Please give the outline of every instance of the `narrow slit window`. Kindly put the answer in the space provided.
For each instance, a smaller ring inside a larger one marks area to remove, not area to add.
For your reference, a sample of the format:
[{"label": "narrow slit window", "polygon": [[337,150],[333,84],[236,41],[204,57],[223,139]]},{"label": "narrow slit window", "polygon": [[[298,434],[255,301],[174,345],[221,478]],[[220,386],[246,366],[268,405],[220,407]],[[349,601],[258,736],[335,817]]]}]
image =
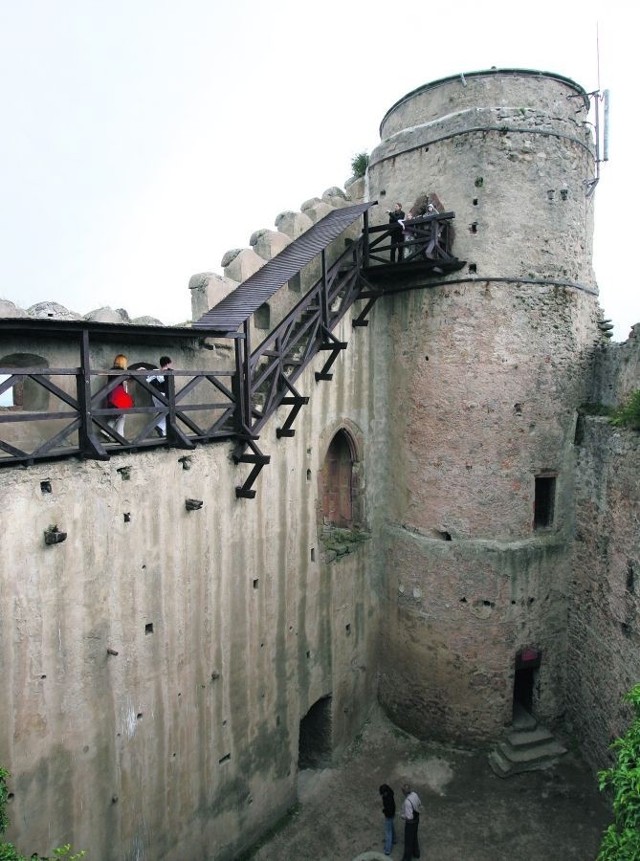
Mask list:
[{"label": "narrow slit window", "polygon": [[536,529],[548,527],[553,524],[554,517],[556,486],[556,477],[552,475],[540,475],[535,477],[534,527]]}]

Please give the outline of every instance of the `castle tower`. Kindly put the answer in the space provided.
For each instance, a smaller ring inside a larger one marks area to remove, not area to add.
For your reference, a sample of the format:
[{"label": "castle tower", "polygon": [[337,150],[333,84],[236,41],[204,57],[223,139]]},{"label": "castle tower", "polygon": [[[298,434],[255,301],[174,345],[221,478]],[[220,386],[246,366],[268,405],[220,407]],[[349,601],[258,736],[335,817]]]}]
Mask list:
[{"label": "castle tower", "polygon": [[572,528],[572,471],[576,409],[583,400],[589,353],[597,336],[598,303],[591,263],[593,197],[586,195],[595,169],[592,136],[586,123],[589,100],[581,86],[561,76],[524,70],[492,70],[442,79],[409,93],[389,110],[381,123],[381,143],[371,155],[369,171],[370,198],[380,201],[375,217],[382,224],[397,200],[408,213],[417,197],[427,194],[456,214],[454,252],[467,265],[458,273],[425,281],[423,289],[400,293],[376,307],[374,335],[387,346],[376,351],[376,377],[386,377],[389,436],[385,476],[386,521],[383,530],[388,601],[383,641],[380,692],[382,703],[396,722],[419,735],[488,739],[510,720],[516,702],[551,724],[562,715],[569,557]]}]

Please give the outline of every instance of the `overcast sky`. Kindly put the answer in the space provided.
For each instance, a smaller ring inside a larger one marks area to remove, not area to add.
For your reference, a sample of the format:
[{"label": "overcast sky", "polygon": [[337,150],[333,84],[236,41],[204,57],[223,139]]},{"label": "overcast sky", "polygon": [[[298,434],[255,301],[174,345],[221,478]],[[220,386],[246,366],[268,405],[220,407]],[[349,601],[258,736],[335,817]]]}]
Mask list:
[{"label": "overcast sky", "polygon": [[81,314],[102,306],[123,307],[133,316],[151,314],[170,324],[190,318],[189,277],[199,271],[220,271],[220,259],[229,248],[247,247],[253,230],[274,227],[275,216],[348,179],[353,154],[376,147],[380,120],[395,100],[424,83],[447,75],[497,66],[538,69],[567,75],[588,90],[611,90],[610,162],[603,165],[596,193],[595,267],[604,311],[616,324],[616,340],[625,339],[632,324],[640,321],[640,294],[635,267],[629,266],[636,238],[638,183],[632,156],[638,111],[632,96],[631,52],[637,48],[630,4],[617,0],[602,4],[562,0],[554,2],[422,2],[327,0],[312,5],[294,0],[51,0],[0,0],[1,189],[2,193],[0,295],[25,308],[38,301],[54,300]]}]

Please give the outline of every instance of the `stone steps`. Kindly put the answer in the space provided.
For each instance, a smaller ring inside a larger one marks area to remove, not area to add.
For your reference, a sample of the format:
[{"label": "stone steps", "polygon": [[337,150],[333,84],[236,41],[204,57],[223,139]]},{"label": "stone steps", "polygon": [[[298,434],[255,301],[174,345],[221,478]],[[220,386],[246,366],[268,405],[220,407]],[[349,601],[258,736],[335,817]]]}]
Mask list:
[{"label": "stone steps", "polygon": [[537,724],[534,717],[525,712],[526,718],[521,713],[516,716],[504,740],[500,741],[489,755],[489,762],[492,769],[499,777],[505,778],[522,772],[549,768],[556,764],[559,758],[567,753],[567,749],[544,727]]}]

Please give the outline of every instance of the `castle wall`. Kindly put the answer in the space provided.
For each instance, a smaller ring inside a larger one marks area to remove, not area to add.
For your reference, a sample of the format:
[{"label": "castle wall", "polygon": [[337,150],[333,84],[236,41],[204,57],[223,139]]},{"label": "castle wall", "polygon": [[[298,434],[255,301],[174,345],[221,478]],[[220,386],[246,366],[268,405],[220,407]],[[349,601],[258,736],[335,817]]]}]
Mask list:
[{"label": "castle wall", "polygon": [[[585,180],[593,174],[593,159],[584,129],[579,87],[564,80],[496,72],[445,80],[408,95],[389,111],[382,124],[383,143],[372,153],[369,177],[371,196],[410,205],[419,194],[437,194],[445,209],[456,212],[454,253],[468,266],[445,281],[432,278],[425,290],[401,294],[375,308],[375,337],[387,342],[375,368],[389,367],[390,470],[387,515],[388,610],[383,616],[391,648],[383,655],[381,700],[397,722],[421,736],[490,738],[512,719],[516,652],[534,646],[543,655],[532,696],[536,717],[554,724],[562,715],[573,488],[573,441],[577,408],[586,396],[598,311],[590,258],[591,202],[585,198]],[[547,527],[533,528],[536,475],[555,478],[555,515]]]},{"label": "castle wall", "polygon": [[[276,440],[277,415],[264,430],[259,444],[273,457],[258,479],[256,500],[236,500],[234,490],[247,467],[232,465],[229,444],[204,445],[189,453],[173,449],[113,456],[109,462],[67,461],[2,471],[0,493],[5,525],[1,535],[0,648],[4,686],[0,710],[0,762],[13,773],[10,840],[42,853],[67,840],[99,859],[235,858],[295,801],[299,722],[316,700],[331,695],[331,745],[337,752],[357,733],[374,700],[378,590],[371,578],[372,541],[359,542],[348,555],[327,562],[318,533],[317,477],[333,432],[345,423],[361,432],[359,468],[365,515],[377,479],[371,469],[368,427],[371,393],[368,383],[368,339],[362,330],[353,337],[347,317],[336,334],[352,344],[336,363],[333,383],[315,384],[313,363],[296,385],[312,399],[297,419],[295,438]],[[52,524],[69,534],[65,543],[45,547],[43,532]],[[199,511],[186,511],[187,497],[204,501]]]},{"label": "castle wall", "polygon": [[[581,422],[576,473],[576,525],[572,564],[572,597],[568,628],[569,639],[567,691],[568,716],[587,758],[595,769],[610,765],[609,743],[627,730],[632,714],[621,698],[640,678],[640,532],[638,528],[638,513],[640,509],[640,437],[636,430],[612,426],[607,418],[584,416]],[[600,384],[592,394],[596,403],[611,403],[612,394],[621,400],[634,389],[640,388],[640,344],[636,336],[621,344],[610,345],[598,353],[596,381]]]}]

